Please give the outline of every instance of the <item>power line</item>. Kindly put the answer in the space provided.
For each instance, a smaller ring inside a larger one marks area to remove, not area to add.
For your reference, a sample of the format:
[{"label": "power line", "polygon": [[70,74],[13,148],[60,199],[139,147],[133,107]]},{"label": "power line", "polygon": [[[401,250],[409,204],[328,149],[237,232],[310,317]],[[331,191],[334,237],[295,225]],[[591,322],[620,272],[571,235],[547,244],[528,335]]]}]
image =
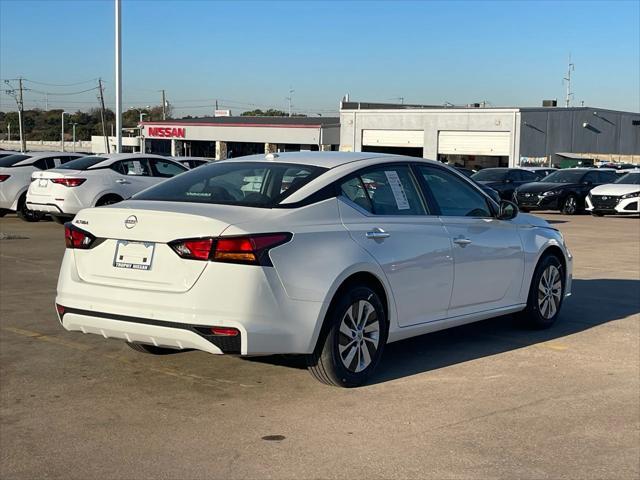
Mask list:
[{"label": "power line", "polygon": [[45,86],[60,87],[64,87],[75,86],[90,83],[94,83],[97,79],[94,78],[89,80],[78,82],[66,84],[55,84],[37,81],[33,80],[25,79],[23,80],[27,82]]}]

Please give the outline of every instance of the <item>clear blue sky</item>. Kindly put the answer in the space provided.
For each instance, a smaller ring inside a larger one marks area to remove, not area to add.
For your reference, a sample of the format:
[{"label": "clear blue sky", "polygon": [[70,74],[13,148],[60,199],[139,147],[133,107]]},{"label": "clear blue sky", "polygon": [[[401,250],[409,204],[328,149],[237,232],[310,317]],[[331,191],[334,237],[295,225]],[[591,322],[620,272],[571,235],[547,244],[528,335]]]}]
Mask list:
[{"label": "clear blue sky", "polygon": [[[215,97],[238,113],[255,105],[286,108],[289,85],[294,86],[294,110],[330,113],[347,91],[355,101],[394,101],[403,96],[406,103],[457,104],[486,100],[496,106],[539,105],[543,98],[564,98],[562,79],[570,52],[575,66],[574,79],[575,103],[640,112],[640,1],[519,2],[515,1],[385,2],[285,2],[147,1],[123,0],[123,78],[125,106],[160,104],[157,90],[164,88],[179,114],[209,114]],[[113,0],[56,1],[0,0],[0,79],[23,77],[40,82],[66,84],[101,77],[106,80],[108,107],[114,107]],[[73,96],[49,96],[50,108],[85,109],[96,104],[94,92]],[[26,83],[38,91],[70,92],[92,87],[90,83],[67,87],[53,87]],[[27,107],[44,106],[44,95],[27,91]],[[13,100],[2,92],[0,109],[14,109]]]}]

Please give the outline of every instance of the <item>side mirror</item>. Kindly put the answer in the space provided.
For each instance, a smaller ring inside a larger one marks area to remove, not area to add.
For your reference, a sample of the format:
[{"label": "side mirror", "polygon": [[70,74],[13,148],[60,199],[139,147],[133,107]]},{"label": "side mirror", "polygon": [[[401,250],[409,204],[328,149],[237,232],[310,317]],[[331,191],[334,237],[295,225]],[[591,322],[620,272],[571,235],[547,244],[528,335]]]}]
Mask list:
[{"label": "side mirror", "polygon": [[510,220],[514,218],[518,215],[519,211],[518,206],[514,203],[503,199],[500,203],[497,218],[501,220]]}]

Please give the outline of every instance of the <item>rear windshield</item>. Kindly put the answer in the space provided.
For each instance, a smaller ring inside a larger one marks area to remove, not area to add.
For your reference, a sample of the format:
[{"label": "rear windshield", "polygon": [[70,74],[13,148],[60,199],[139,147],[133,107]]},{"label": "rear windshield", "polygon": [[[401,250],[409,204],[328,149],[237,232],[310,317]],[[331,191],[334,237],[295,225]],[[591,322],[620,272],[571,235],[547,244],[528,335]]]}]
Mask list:
[{"label": "rear windshield", "polygon": [[83,157],[70,161],[56,168],[60,169],[83,170],[86,170],[90,167],[107,159],[105,158],[107,157],[87,156]]},{"label": "rear windshield", "polygon": [[477,181],[500,181],[504,179],[508,171],[509,170],[503,169],[484,169],[472,175],[471,178]]},{"label": "rear windshield", "polygon": [[27,155],[16,154],[12,155],[11,155],[0,158],[0,167],[9,167],[23,160],[30,158],[31,157]]},{"label": "rear windshield", "polygon": [[620,178],[615,181],[614,183],[619,184],[632,184],[639,185],[640,183],[640,172],[632,172],[624,175]]},{"label": "rear windshield", "polygon": [[173,178],[134,196],[133,199],[144,200],[237,205],[269,208],[276,205],[285,198],[324,172],[325,168],[304,165],[257,162],[225,162],[200,167]]}]

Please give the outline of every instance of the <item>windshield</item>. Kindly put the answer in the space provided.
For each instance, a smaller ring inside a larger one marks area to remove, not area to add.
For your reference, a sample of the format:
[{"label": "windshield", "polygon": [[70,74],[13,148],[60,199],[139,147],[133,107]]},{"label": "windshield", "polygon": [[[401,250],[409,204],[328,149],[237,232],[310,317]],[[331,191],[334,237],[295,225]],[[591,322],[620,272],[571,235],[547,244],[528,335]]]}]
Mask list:
[{"label": "windshield", "polygon": [[508,171],[507,169],[495,169],[491,168],[489,169],[485,169],[477,172],[470,177],[477,181],[501,181],[505,178]]},{"label": "windshield", "polygon": [[587,172],[584,170],[561,170],[553,173],[544,178],[544,182],[555,183],[580,183],[582,178]]},{"label": "windshield", "polygon": [[640,172],[632,172],[624,175],[620,178],[613,183],[618,184],[627,184],[640,185]]},{"label": "windshield", "polygon": [[60,169],[81,170],[86,170],[90,167],[102,161],[106,160],[106,157],[90,156],[85,156],[87,157],[82,157],[75,160],[70,161],[56,168]]},{"label": "windshield", "polygon": [[232,162],[202,166],[166,181],[134,196],[133,199],[163,201],[237,205],[241,206],[272,207],[325,171],[325,168],[303,165],[260,162]]},{"label": "windshield", "polygon": [[0,167],[9,167],[23,160],[30,158],[28,155],[14,154],[15,155],[11,155],[0,158]]}]

